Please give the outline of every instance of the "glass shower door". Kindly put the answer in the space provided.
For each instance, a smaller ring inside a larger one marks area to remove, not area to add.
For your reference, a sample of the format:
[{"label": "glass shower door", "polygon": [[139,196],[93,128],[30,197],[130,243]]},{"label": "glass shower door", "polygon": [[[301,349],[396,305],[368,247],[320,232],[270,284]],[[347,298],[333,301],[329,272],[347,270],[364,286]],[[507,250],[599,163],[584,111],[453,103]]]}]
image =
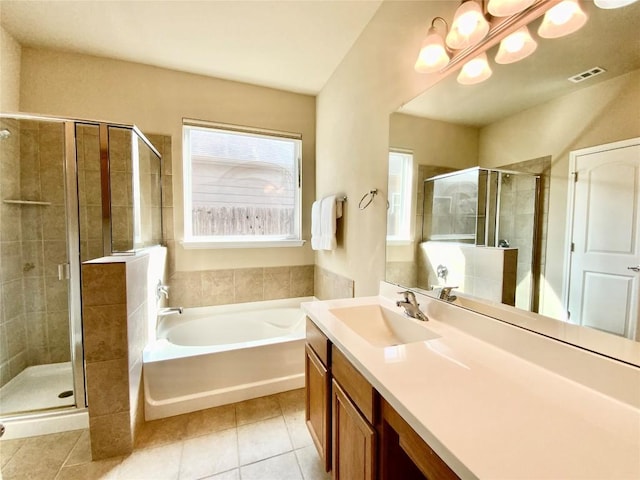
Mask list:
[{"label": "glass shower door", "polygon": [[[0,349],[0,416],[47,410],[77,405],[74,383],[83,385],[83,371],[74,377],[74,358],[78,355],[72,348],[71,316],[78,311],[69,300],[80,293],[69,285],[74,268],[74,260],[69,258],[70,219],[69,204],[74,202],[75,182],[71,185],[71,198],[67,192],[68,178],[75,178],[75,157],[69,159],[64,122],[11,118],[1,118],[2,128],[8,132],[0,148],[0,255],[0,287],[2,295]],[[84,390],[82,386],[78,403],[84,407]],[[71,160],[72,172],[64,164]]]}]

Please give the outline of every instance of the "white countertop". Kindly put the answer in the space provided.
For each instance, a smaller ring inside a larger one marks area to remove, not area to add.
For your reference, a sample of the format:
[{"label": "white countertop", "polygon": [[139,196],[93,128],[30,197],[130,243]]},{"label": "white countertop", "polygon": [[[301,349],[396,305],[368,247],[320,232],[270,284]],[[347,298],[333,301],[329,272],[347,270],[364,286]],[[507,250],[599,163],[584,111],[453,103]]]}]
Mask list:
[{"label": "white countertop", "polygon": [[[446,323],[446,318],[432,318],[424,325],[439,335],[437,339],[384,348],[372,346],[331,313],[330,309],[357,305],[378,304],[398,312],[402,311],[389,299],[380,296],[303,303],[306,313],[385,398],[460,477],[489,479],[640,479],[640,409],[571,380],[476,338]],[[640,394],[640,383],[627,386]],[[458,315],[455,306],[447,314]]]}]

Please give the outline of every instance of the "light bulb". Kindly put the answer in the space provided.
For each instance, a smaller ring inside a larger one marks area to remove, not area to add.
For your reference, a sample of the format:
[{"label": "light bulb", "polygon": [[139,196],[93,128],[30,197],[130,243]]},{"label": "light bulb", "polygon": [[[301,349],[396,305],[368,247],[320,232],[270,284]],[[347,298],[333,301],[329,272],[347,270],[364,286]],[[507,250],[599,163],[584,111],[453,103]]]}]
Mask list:
[{"label": "light bulb", "polygon": [[527,27],[523,26],[503,39],[500,44],[499,50],[495,58],[496,63],[503,64],[513,63],[525,58],[533,53],[537,49],[537,44],[530,34]]},{"label": "light bulb", "polygon": [[564,36],[574,32],[581,28],[587,22],[587,17],[580,7],[577,0],[564,0],[547,11],[541,24],[538,30],[538,34],[544,38],[556,38]]},{"label": "light bulb", "polygon": [[638,0],[595,0],[595,5],[600,8],[605,9],[614,9],[623,7],[629,5],[633,3]]},{"label": "light bulb", "polygon": [[460,84],[467,85],[471,85],[479,83],[487,79],[492,75],[492,71],[488,64],[488,60],[486,54],[482,53],[465,64],[457,78],[457,80]]},{"label": "light bulb", "polygon": [[437,32],[434,27],[431,27],[426,38],[423,43],[417,59],[414,68],[418,73],[432,73],[440,70],[448,64],[450,59],[448,54],[446,51],[442,37]]},{"label": "light bulb", "polygon": [[477,44],[486,36],[489,31],[489,24],[485,18],[479,4],[472,0],[467,0],[459,6],[455,13],[453,22],[450,30],[446,37],[446,44],[453,49],[463,49]]}]

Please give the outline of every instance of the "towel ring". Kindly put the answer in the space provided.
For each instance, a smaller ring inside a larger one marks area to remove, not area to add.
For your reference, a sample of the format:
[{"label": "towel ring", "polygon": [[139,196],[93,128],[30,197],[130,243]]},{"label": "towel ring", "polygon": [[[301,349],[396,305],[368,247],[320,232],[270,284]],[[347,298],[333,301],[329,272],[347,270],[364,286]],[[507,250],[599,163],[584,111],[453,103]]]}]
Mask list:
[{"label": "towel ring", "polygon": [[[362,197],[360,201],[358,206],[360,210],[363,210],[367,208],[372,202],[374,198],[377,194],[378,193],[377,189],[372,189]],[[369,200],[363,205],[363,202],[367,199]]]}]

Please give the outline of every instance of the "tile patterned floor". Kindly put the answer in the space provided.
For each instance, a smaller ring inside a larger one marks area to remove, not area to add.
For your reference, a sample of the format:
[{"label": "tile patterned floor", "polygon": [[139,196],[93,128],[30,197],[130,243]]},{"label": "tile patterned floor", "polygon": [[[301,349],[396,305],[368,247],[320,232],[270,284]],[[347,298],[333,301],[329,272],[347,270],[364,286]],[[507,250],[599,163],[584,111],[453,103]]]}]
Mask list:
[{"label": "tile patterned floor", "polygon": [[293,391],[145,423],[138,435],[134,451],[131,455],[98,461],[91,461],[89,432],[81,430],[0,442],[1,478],[5,480],[34,479],[77,480],[142,480],[149,479],[194,480],[198,479],[227,480],[329,480],[329,475],[324,472],[304,422],[304,390]]}]

